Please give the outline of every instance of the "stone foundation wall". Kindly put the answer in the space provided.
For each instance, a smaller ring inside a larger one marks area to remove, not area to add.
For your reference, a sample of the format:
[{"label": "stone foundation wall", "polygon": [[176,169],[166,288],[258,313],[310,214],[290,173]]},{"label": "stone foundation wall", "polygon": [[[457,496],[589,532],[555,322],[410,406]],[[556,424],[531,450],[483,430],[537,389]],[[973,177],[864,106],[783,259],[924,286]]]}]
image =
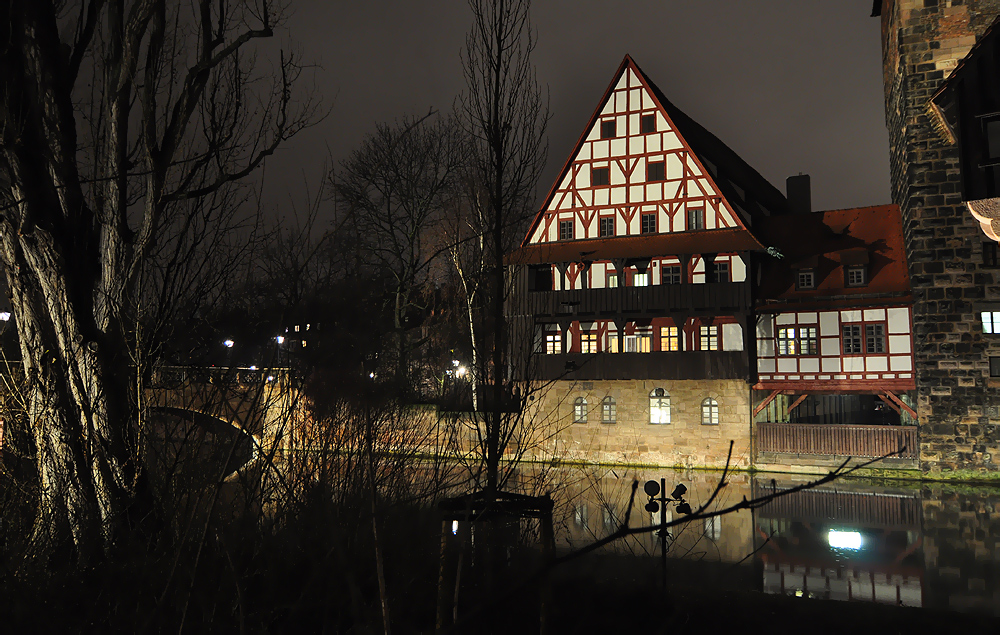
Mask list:
[{"label": "stone foundation wall", "polygon": [[983,336],[976,305],[980,301],[1000,301],[1000,275],[982,264],[982,242],[987,239],[961,201],[958,150],[937,137],[925,110],[932,95],[1000,12],[999,0],[895,0],[884,3],[882,19],[887,125],[889,131],[892,198],[901,208],[907,256],[915,299],[913,312],[915,369],[919,423],[921,470],[932,473],[965,470],[980,472],[1000,468],[1000,421],[996,409],[1000,404],[1000,390],[989,378],[988,356],[1000,356],[1000,335]]},{"label": "stone foundation wall", "polygon": [[[745,468],[751,465],[750,388],[743,380],[693,380],[671,381],[647,380],[586,381],[558,381],[538,392],[534,401],[529,402],[529,419],[545,429],[544,441],[537,454],[542,458],[564,461],[580,461],[692,467],[721,467],[725,465],[730,441],[734,442],[731,466]],[[670,424],[650,425],[650,391],[662,387],[670,397]],[[715,399],[719,406],[719,425],[702,425],[702,401],[708,397]],[[602,401],[607,395],[615,399],[617,411],[616,423],[602,423]],[[574,423],[574,402],[579,396],[587,400],[587,423]]]}]

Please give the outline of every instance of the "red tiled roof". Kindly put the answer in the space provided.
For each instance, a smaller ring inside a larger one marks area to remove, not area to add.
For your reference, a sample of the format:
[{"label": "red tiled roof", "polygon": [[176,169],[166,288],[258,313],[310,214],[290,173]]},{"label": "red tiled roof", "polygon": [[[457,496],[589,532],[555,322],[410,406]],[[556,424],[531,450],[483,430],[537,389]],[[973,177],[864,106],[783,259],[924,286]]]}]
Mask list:
[{"label": "red tiled roof", "polygon": [[[877,206],[788,215],[761,219],[754,225],[754,231],[764,244],[777,248],[784,258],[762,256],[762,276],[758,296],[760,304],[773,304],[777,301],[791,301],[813,305],[855,304],[862,300],[832,296],[868,296],[873,301],[890,296],[908,299],[911,291],[905,255],[900,211],[897,205]],[[863,262],[867,258],[869,282],[865,287],[846,287],[844,267],[848,264]],[[812,290],[795,290],[797,266],[815,266],[817,288]]]},{"label": "red tiled roof", "polygon": [[508,264],[532,264],[608,260],[620,258],[641,258],[685,254],[716,253],[728,253],[753,250],[760,250],[764,247],[746,230],[734,228],[714,230],[668,233],[530,244],[516,250],[507,257]]}]

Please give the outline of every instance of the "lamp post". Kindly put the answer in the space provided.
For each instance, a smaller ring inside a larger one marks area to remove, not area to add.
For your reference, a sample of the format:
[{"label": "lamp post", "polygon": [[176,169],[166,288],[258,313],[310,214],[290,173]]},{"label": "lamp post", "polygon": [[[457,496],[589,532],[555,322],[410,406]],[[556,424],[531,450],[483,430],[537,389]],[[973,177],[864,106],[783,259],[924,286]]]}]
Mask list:
[{"label": "lamp post", "polygon": [[658,484],[655,480],[650,480],[645,483],[643,490],[650,499],[645,506],[646,511],[652,514],[660,510],[660,528],[658,532],[661,545],[661,559],[664,591],[667,587],[667,523],[665,511],[668,503],[676,503],[676,508],[679,513],[690,514],[691,510],[690,505],[682,498],[688,489],[682,484],[678,484],[670,495],[666,496],[666,478],[661,478]]}]

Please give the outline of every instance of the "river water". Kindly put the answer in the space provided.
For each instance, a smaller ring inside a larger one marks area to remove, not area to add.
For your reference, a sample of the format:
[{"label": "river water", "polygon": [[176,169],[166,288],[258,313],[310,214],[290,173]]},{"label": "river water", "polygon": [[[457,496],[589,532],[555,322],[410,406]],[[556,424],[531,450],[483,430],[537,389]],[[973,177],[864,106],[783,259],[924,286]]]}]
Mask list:
[{"label": "river water", "polygon": [[[702,583],[777,594],[922,607],[1000,616],[1000,487],[858,479],[842,479],[817,488],[780,497],[765,506],[683,524],[668,531],[668,568],[703,571]],[[633,478],[640,482],[630,527],[660,523],[659,513],[646,512],[642,483],[663,478],[671,492],[678,483],[687,486],[686,500],[695,508],[707,500],[719,481],[719,472],[659,470],[634,471],[586,466],[551,469],[544,478],[557,503],[554,516],[558,552],[565,554],[607,536],[618,527],[627,507]],[[710,509],[721,509],[732,504],[796,486],[809,478],[790,475],[740,473],[731,475]],[[659,539],[653,532],[622,540],[602,548],[605,557],[659,558]],[[667,521],[682,517],[673,507],[667,510]]]}]

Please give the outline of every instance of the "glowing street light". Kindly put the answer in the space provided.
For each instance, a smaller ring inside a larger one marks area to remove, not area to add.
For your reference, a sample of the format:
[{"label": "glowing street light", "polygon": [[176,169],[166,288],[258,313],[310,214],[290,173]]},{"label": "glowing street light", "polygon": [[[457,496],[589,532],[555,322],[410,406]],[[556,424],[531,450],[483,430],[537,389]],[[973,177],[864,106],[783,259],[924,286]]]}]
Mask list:
[{"label": "glowing street light", "polygon": [[0,312],[0,321],[5,321],[3,322],[9,321],[11,317],[11,313],[9,312]]},{"label": "glowing street light", "polygon": [[284,344],[285,338],[283,335],[279,335],[275,337],[275,339],[278,345]]},{"label": "glowing street light", "polygon": [[232,348],[233,347],[235,343],[234,341],[230,339],[226,339],[225,341],[224,339],[223,345],[228,348]]},{"label": "glowing street light", "polygon": [[467,373],[467,368],[463,366],[459,366],[455,372],[456,376],[459,377],[464,377]]}]

